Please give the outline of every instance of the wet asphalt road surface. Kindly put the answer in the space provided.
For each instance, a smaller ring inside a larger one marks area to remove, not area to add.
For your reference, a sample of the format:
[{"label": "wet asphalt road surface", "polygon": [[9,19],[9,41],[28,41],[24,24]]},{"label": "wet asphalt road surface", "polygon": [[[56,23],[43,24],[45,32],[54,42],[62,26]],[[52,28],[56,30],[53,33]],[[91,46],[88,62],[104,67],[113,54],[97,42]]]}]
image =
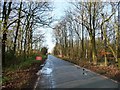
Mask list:
[{"label": "wet asphalt road surface", "polygon": [[116,90],[120,90],[120,86],[120,84],[112,80],[100,75],[88,70],[81,67],[79,67],[69,62],[62,60],[51,55],[49,55],[47,61],[46,59],[46,63],[42,69],[43,70],[38,71],[38,73],[37,73],[39,76],[35,84],[34,89],[35,90],[40,90],[42,88],[119,88],[119,89]]}]

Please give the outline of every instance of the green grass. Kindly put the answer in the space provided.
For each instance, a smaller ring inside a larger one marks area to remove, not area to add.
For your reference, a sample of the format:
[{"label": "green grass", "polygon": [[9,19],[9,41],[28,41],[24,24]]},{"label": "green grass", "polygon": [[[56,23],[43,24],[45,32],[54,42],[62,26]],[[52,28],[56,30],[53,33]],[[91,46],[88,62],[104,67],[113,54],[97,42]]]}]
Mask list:
[{"label": "green grass", "polygon": [[[39,56],[35,54],[31,56],[31,57],[24,59],[24,57],[20,57],[15,60],[19,59],[20,61],[20,63],[16,64],[12,63],[14,64],[11,64],[8,68],[8,66],[4,68],[4,70],[6,73],[9,72],[14,72],[19,69],[19,70],[24,69],[22,70],[29,68],[32,64],[36,63],[40,64],[43,62],[39,60],[34,59],[37,57],[35,56]],[[0,77],[0,84],[7,82],[11,80],[11,78],[6,76],[5,77],[4,73],[2,77]],[[44,60],[48,57],[44,55],[42,57]]]},{"label": "green grass", "polygon": [[47,55],[42,55],[42,57],[43,61],[45,59],[47,59]]},{"label": "green grass", "polygon": [[10,80],[11,79],[5,76],[2,76],[0,79],[1,80],[0,83],[4,83]]},{"label": "green grass", "polygon": [[[13,64],[15,63],[12,64],[8,67],[4,68],[5,71],[13,71],[19,69],[21,69],[30,68],[28,67],[34,63],[40,63],[41,65],[42,61],[38,60],[35,60],[36,56],[39,56],[35,54],[30,57],[26,59],[25,60],[22,56],[21,58],[16,58],[21,60],[22,61],[18,64]],[[47,56],[46,55],[42,55],[43,60],[47,59]]]},{"label": "green grass", "polygon": [[19,69],[23,69],[27,68],[34,63],[41,63],[41,61],[37,60],[35,60],[36,55],[34,55],[26,59],[21,59],[21,62],[18,64],[13,64],[6,68],[5,67],[5,72],[6,70],[9,71],[13,71]]}]

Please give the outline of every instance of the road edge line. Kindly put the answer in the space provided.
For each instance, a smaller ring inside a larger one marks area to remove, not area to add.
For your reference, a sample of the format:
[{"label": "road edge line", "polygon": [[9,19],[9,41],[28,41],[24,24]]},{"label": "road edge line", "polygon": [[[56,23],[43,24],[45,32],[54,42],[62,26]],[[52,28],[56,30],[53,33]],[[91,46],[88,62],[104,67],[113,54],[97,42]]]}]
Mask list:
[{"label": "road edge line", "polygon": [[119,82],[108,77],[95,72],[88,69],[75,64],[73,65],[78,68],[79,66],[79,68],[83,68],[90,72],[94,73],[106,79],[109,79],[118,84],[120,84]]}]

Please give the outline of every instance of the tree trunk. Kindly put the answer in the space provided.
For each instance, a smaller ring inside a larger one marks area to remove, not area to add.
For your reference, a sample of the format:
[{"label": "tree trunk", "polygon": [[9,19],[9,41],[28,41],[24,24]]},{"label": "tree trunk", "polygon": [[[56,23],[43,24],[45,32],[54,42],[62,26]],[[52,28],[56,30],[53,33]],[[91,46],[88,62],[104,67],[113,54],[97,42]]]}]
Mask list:
[{"label": "tree trunk", "polygon": [[28,35],[28,33],[29,21],[27,21],[26,30],[25,35],[24,48],[24,54],[26,58],[27,45]]},{"label": "tree trunk", "polygon": [[[96,46],[95,46],[95,31],[94,28],[92,29],[92,15],[91,14],[92,13],[92,3],[90,2],[89,14],[90,14],[89,24],[90,23],[89,35],[90,35],[90,40],[91,40],[91,48],[93,49],[91,51],[92,51],[92,60],[93,60],[93,64],[95,64],[96,65],[97,64],[97,60],[96,60],[98,58],[96,57]],[[93,25],[94,25],[94,21],[93,21]],[[95,20],[93,19],[93,20]]]},{"label": "tree trunk", "polygon": [[81,41],[82,51],[81,55],[82,53],[82,58],[85,57],[84,44],[84,32],[83,19],[83,14],[82,16],[82,40]]},{"label": "tree trunk", "polygon": [[5,51],[6,46],[7,36],[7,24],[8,20],[11,10],[11,6],[12,2],[9,2],[8,11],[6,6],[7,2],[4,2],[3,9],[3,14],[2,21],[4,22],[3,25],[3,32],[2,45],[2,62],[4,67],[5,63],[5,52],[6,50]]},{"label": "tree trunk", "polygon": [[18,13],[19,11],[18,19],[16,32],[14,42],[14,48],[13,46],[14,53],[15,55],[16,49],[16,43],[18,35],[18,33],[20,25],[20,20],[22,7],[22,3],[21,1],[19,10]]},{"label": "tree trunk", "polygon": [[95,46],[96,48],[95,41],[95,37],[91,35],[90,36],[91,43],[92,51],[92,56],[93,64],[95,64],[96,66],[97,62],[96,50]]}]

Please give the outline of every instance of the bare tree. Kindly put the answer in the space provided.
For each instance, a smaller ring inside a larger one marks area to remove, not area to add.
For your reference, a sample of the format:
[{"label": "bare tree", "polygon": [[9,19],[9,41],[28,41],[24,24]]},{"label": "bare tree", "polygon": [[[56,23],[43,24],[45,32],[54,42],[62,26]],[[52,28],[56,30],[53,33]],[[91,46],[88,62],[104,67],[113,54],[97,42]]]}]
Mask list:
[{"label": "bare tree", "polygon": [[[4,2],[3,9],[2,20],[3,24],[3,28],[1,29],[3,29],[3,33],[2,44],[2,61],[4,67],[5,64],[5,51],[7,38],[7,34],[8,28],[7,29],[9,14],[10,16],[12,2],[11,1],[9,2]],[[8,5],[7,6],[7,4],[8,4]],[[7,8],[8,8],[8,9],[7,10]]]}]

